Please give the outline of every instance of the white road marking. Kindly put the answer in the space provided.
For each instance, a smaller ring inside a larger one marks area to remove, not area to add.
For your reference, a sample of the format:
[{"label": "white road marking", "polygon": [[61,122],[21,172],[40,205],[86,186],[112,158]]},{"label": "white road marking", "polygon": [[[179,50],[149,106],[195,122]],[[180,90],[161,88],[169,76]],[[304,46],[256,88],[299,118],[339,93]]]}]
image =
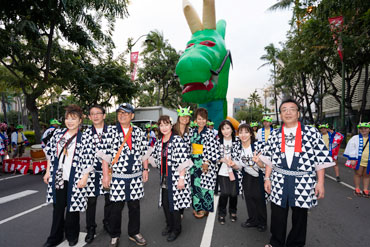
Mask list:
[{"label": "white road marking", "polygon": [[16,215],[10,217],[6,219],[0,221],[0,225],[17,218],[24,215],[41,208],[42,207],[47,205],[49,204],[45,203],[40,205],[23,212]]},{"label": "white road marking", "polygon": [[[78,242],[75,246],[78,247],[82,247],[86,245],[87,243],[85,241],[85,236],[88,234],[85,232],[80,232]],[[69,247],[69,244],[67,240],[63,241],[60,245],[59,243],[58,247]]]},{"label": "white road marking", "polygon": [[212,238],[214,225],[217,210],[218,206],[219,196],[214,196],[214,212],[210,212],[207,218],[207,219],[201,242],[200,247],[210,247],[211,245]]},{"label": "white road marking", "polygon": [[0,204],[3,204],[13,200],[19,199],[26,196],[39,192],[35,190],[26,190],[24,191],[7,196],[3,197],[0,198]]},{"label": "white road marking", "polygon": [[[341,184],[353,190],[355,190],[355,187],[352,186],[343,182],[339,182],[339,184]],[[333,180],[333,181],[337,181],[335,180],[337,179],[329,175],[325,174],[325,176]]]},{"label": "white road marking", "polygon": [[0,181],[6,180],[10,179],[24,176],[29,175],[27,174],[24,175],[22,174],[18,175],[15,175],[0,179]]}]

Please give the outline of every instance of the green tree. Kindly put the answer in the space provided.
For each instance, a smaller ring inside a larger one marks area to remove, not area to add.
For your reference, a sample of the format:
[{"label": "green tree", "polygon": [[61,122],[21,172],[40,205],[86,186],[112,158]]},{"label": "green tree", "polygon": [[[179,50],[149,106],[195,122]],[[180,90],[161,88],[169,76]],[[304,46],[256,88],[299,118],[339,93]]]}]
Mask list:
[{"label": "green tree", "polygon": [[273,43],[270,43],[269,45],[264,48],[264,49],[266,53],[259,58],[264,61],[267,61],[258,68],[260,68],[269,65],[273,65],[272,76],[273,84],[274,94],[275,112],[277,121],[279,118],[277,102],[277,94],[278,94],[276,85],[277,83],[276,79],[277,75],[277,57],[279,52],[280,52],[278,48],[275,47]]},{"label": "green tree", "polygon": [[[62,85],[66,83],[64,77],[70,72],[63,69],[65,64],[70,62],[67,58],[76,47],[83,47],[94,53],[103,53],[103,47],[110,55],[114,46],[111,36],[114,29],[115,17],[124,17],[127,13],[127,1],[83,0],[37,0],[31,1],[13,0],[1,2],[0,23],[0,63],[10,71],[17,79],[17,85],[21,88],[25,98],[27,108],[31,115],[37,141],[41,137],[36,100],[49,88],[56,84]],[[103,30],[103,21],[105,21],[107,30]]]},{"label": "green tree", "polygon": [[161,101],[161,105],[173,108],[177,107],[182,102],[181,94],[182,90],[178,80],[175,76],[175,71],[176,65],[179,59],[180,55],[168,42],[164,37],[162,33],[156,30],[157,31],[152,31],[147,35],[147,39],[144,45],[144,50],[142,53],[143,57],[143,67],[139,69],[138,80],[141,85],[141,89],[144,93],[139,97],[139,106],[149,106],[158,105]]},{"label": "green tree", "polygon": [[252,104],[253,108],[256,108],[258,104],[261,104],[261,99],[258,93],[257,94],[257,90],[255,90],[248,98],[249,102]]}]

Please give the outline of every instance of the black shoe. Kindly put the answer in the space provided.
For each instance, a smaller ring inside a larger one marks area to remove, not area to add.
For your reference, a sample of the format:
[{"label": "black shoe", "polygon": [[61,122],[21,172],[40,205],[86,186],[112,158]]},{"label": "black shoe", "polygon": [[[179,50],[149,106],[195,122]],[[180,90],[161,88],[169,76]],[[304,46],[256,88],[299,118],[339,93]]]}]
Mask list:
[{"label": "black shoe", "polygon": [[144,238],[141,233],[139,233],[133,236],[129,236],[129,239],[133,241],[138,245],[139,245],[143,246],[147,244],[146,240]]},{"label": "black shoe", "polygon": [[260,232],[265,232],[267,230],[267,226],[265,225],[261,225],[257,227],[257,230]]},{"label": "black shoe", "polygon": [[85,238],[85,242],[89,244],[94,240],[95,234],[95,229],[96,228],[92,227],[87,230],[87,234]]},{"label": "black shoe", "polygon": [[120,238],[118,237],[114,238],[111,239],[109,247],[118,247],[119,245]]},{"label": "black shoe", "polygon": [[257,225],[255,224],[253,224],[249,222],[244,222],[240,225],[244,228],[248,228],[257,227]]},{"label": "black shoe", "polygon": [[339,176],[336,177],[336,182],[339,182],[337,183],[341,182],[341,180]]},{"label": "black shoe", "polygon": [[225,223],[225,217],[223,216],[218,216],[218,220],[221,225],[224,225]]},{"label": "black shoe", "polygon": [[69,245],[70,246],[74,246],[78,243],[78,239],[73,241],[68,241]]},{"label": "black shoe", "polygon": [[169,227],[167,225],[166,228],[162,230],[162,236],[166,236],[170,234],[171,231]]},{"label": "black shoe", "polygon": [[177,234],[173,232],[170,232],[167,238],[167,241],[170,242],[175,241],[179,235],[179,233]]},{"label": "black shoe", "polygon": [[237,218],[236,214],[232,215],[234,214],[230,214],[231,223],[232,222],[236,222]]}]

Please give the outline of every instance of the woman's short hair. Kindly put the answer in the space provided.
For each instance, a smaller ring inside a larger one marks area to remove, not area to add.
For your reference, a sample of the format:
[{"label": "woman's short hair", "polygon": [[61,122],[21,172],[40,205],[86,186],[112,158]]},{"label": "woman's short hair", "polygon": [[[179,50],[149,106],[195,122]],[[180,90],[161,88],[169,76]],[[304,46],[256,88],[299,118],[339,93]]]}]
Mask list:
[{"label": "woman's short hair", "polygon": [[254,132],[252,128],[249,124],[243,123],[239,125],[238,130],[239,135],[240,133],[240,131],[243,130],[248,131],[246,132],[250,133],[251,137],[251,143],[255,142],[256,138]]},{"label": "woman's short hair", "polygon": [[201,108],[197,108],[194,114],[195,119],[196,119],[198,115],[205,119],[208,119],[208,112],[205,108],[199,107]]},{"label": "woman's short hair", "polygon": [[72,116],[76,116],[82,120],[83,118],[83,112],[81,108],[80,107],[80,106],[73,104],[69,105],[65,108],[65,117]]},{"label": "woman's short hair", "polygon": [[161,137],[162,139],[163,135],[160,130],[160,124],[163,123],[167,123],[172,124],[170,117],[167,115],[161,115],[158,120],[157,122],[159,130],[158,133],[160,139]]}]

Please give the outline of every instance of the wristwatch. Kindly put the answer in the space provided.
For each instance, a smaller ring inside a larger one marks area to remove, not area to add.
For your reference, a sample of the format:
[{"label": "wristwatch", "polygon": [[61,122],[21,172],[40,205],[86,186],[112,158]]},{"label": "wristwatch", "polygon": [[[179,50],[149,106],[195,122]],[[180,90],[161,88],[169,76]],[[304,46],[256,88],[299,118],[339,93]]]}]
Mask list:
[{"label": "wristwatch", "polygon": [[264,177],[264,181],[265,181],[269,180],[270,182],[270,177]]},{"label": "wristwatch", "polygon": [[149,168],[145,168],[142,170],[147,171],[149,172],[150,171]]},{"label": "wristwatch", "polygon": [[181,179],[185,179],[185,177],[183,176],[178,177]]}]

